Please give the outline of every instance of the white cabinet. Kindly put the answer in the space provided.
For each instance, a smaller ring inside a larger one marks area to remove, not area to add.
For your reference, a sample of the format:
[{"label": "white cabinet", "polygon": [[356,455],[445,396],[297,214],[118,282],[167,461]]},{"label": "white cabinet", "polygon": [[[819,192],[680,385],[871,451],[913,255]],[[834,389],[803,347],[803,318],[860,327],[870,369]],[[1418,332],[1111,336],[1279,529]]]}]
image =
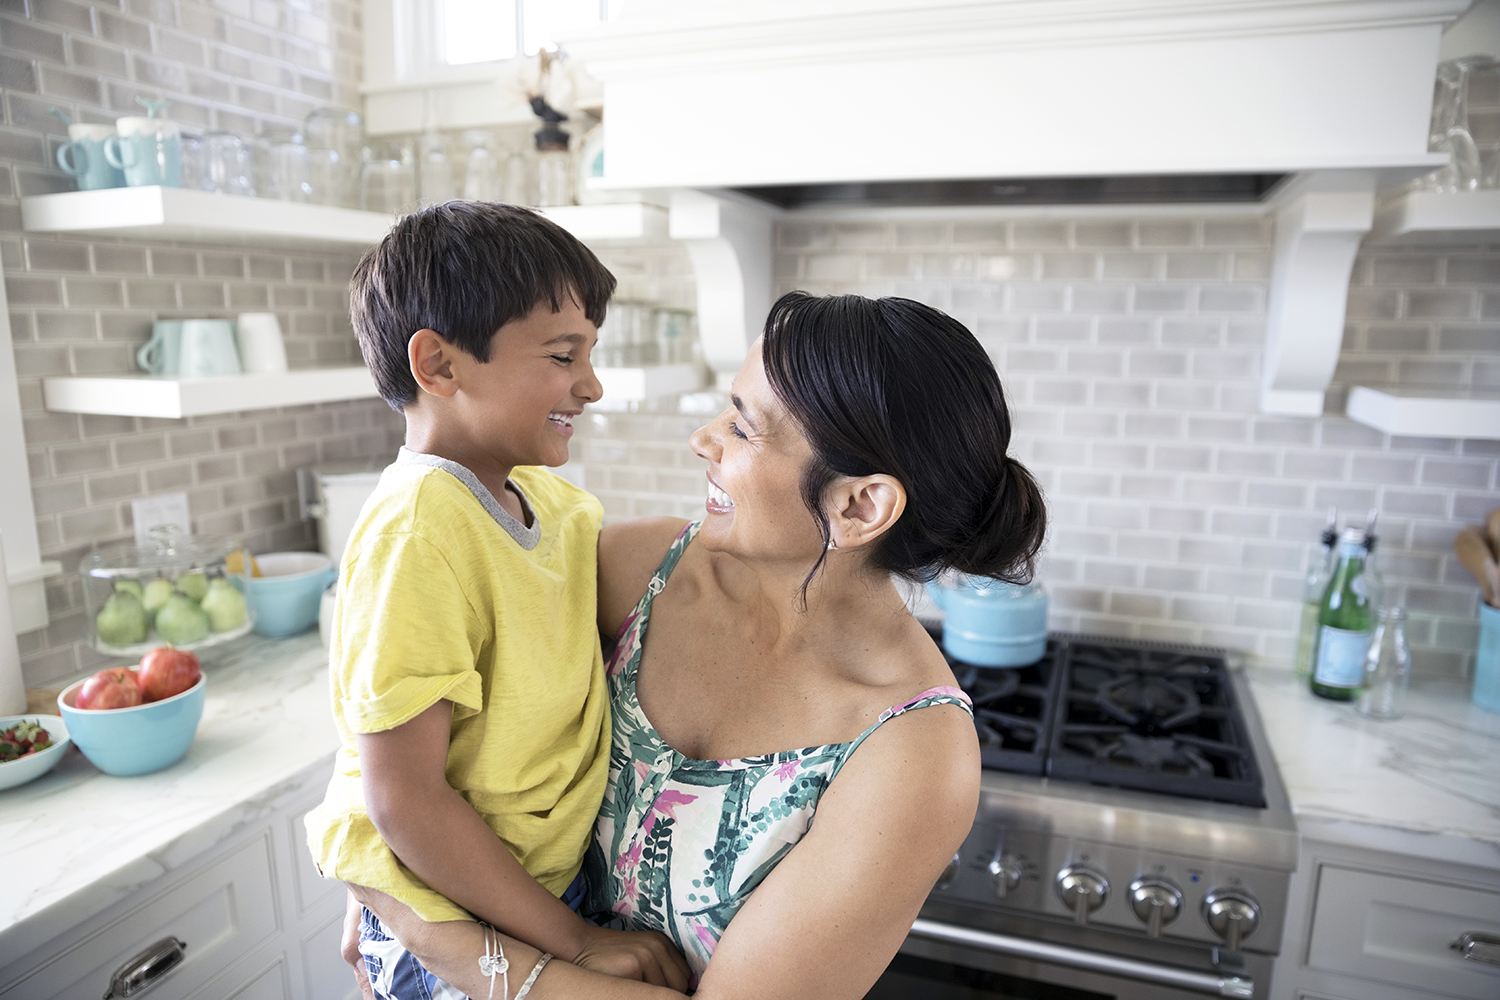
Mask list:
[{"label": "white cabinet", "polygon": [[173,938],[185,944],[182,960],[134,996],[155,1000],[337,1000],[358,996],[351,972],[338,953],[345,899],[341,884],[321,879],[306,852],[301,817],[322,798],[320,781],[315,797],[306,792],[274,809],[263,821],[216,845],[190,865],[146,884],[129,897],[0,969],[0,1000],[98,1000],[105,995],[116,972],[155,943]]},{"label": "white cabinet", "polygon": [[1273,977],[1273,1000],[1413,1000],[1446,997],[1491,1000],[1500,996],[1500,967],[1466,959],[1449,946],[1465,932],[1500,936],[1500,871],[1303,839],[1302,866],[1294,878],[1286,935]]}]

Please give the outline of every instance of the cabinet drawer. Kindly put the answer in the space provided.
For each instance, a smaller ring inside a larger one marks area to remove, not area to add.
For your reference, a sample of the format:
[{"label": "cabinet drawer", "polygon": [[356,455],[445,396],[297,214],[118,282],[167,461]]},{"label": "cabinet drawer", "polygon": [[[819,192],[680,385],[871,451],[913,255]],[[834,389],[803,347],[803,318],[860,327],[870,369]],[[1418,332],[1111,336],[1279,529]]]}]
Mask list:
[{"label": "cabinet drawer", "polygon": [[1500,934],[1500,892],[1323,864],[1320,871],[1307,964],[1317,969],[1411,987],[1423,993],[1489,999],[1500,995],[1500,968],[1461,958],[1449,945],[1465,931]]},{"label": "cabinet drawer", "polygon": [[272,887],[271,846],[267,835],[245,844],[201,871],[188,877],[94,933],[72,943],[4,992],[5,1000],[98,1000],[106,993],[115,971],[144,949],[165,938],[174,937],[187,944],[184,961],[141,995],[144,1000],[182,1000],[276,932],[278,923]]}]

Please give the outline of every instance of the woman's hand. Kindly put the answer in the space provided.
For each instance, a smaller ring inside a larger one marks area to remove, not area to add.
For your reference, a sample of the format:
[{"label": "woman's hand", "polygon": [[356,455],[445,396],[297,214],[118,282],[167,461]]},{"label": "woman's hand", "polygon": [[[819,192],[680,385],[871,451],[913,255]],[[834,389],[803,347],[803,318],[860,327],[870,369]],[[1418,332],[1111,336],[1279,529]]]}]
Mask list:
[{"label": "woman's hand", "polygon": [[574,961],[576,965],[596,972],[670,988],[678,992],[685,992],[689,983],[690,971],[682,955],[666,936],[656,931],[627,932],[590,927],[585,944]]},{"label": "woman's hand", "polygon": [[364,1000],[376,1000],[368,976],[368,972],[359,948],[362,913],[362,905],[351,890],[347,895],[346,913],[341,944],[341,955],[352,967],[356,981]]}]

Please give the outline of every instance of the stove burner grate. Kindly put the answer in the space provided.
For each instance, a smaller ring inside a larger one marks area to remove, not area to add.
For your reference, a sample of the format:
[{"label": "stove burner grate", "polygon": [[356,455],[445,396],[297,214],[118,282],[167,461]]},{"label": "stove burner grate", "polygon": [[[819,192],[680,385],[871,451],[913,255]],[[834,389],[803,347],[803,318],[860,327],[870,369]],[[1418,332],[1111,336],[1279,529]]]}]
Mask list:
[{"label": "stove burner grate", "polygon": [[973,702],[976,731],[980,739],[982,767],[1040,776],[1046,772],[1047,726],[1051,717],[1057,673],[1054,668],[1057,644],[1049,639],[1047,654],[1038,663],[1022,668],[989,668],[966,664],[948,657],[960,686],[969,694]]},{"label": "stove burner grate", "polygon": [[1065,645],[1060,671],[1062,675],[1049,748],[1048,775],[1055,778],[1261,807],[1265,805],[1260,776],[1222,657],[1210,652],[1076,637]]}]

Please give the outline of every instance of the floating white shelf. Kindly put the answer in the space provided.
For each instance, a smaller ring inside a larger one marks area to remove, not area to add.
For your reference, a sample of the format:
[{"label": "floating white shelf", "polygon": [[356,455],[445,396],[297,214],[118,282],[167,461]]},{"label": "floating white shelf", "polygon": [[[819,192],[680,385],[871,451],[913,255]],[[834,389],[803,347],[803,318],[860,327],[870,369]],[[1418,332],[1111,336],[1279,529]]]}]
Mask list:
[{"label": "floating white shelf", "polygon": [[596,368],[595,373],[603,387],[605,403],[637,401],[673,394],[696,391],[703,386],[703,372],[697,364],[676,364],[633,368]]},{"label": "floating white shelf", "polygon": [[1380,387],[1355,386],[1350,390],[1346,405],[1346,414],[1352,419],[1390,434],[1428,437],[1500,439],[1500,391],[1479,389],[1449,389],[1426,386]]},{"label": "floating white shelf", "polygon": [[668,230],[666,209],[649,203],[620,203],[554,207],[545,208],[540,211],[582,241],[642,239],[666,239]]},{"label": "floating white shelf", "polygon": [[389,215],[337,207],[217,194],[195,190],[153,186],[72,192],[22,198],[23,228],[30,232],[56,232],[207,243],[365,247],[378,241],[393,224]]},{"label": "floating white shelf", "polygon": [[68,377],[43,379],[44,404],[49,410],[75,413],[174,418],[370,398],[378,395],[369,371],[363,365],[342,368],[310,369],[270,374],[250,374],[182,379],[152,376]]},{"label": "floating white shelf", "polygon": [[1408,192],[1382,202],[1377,209],[1369,240],[1374,243],[1419,246],[1500,244],[1500,189],[1446,193],[1427,191]]}]

